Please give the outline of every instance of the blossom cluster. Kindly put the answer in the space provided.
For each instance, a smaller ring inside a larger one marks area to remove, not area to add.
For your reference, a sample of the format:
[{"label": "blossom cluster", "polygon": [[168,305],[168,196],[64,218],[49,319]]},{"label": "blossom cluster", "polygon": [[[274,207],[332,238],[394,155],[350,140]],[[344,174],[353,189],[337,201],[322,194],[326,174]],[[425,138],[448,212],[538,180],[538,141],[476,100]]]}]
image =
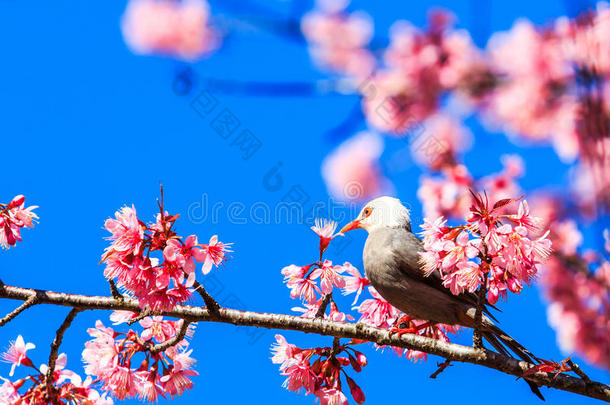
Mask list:
[{"label": "blossom cluster", "polygon": [[209,24],[210,12],[208,3],[204,0],[184,0],[180,1],[168,0],[130,0],[122,19],[121,27],[125,41],[134,52],[140,54],[156,54],[169,55],[179,59],[188,60],[194,60],[206,55],[217,48],[220,43],[220,36]]},{"label": "blossom cluster", "polygon": [[417,194],[423,205],[424,215],[429,218],[437,218],[441,216],[448,218],[460,218],[468,214],[473,201],[471,190],[485,190],[490,200],[497,201],[517,195],[522,191],[517,180],[525,171],[522,159],[517,155],[503,155],[501,159],[503,166],[502,171],[477,179],[471,175],[465,165],[456,163],[444,166],[440,171],[440,175],[434,176],[426,175],[422,176]]},{"label": "blossom cluster", "polygon": [[[175,321],[168,321],[159,316],[142,318],[139,323],[144,330],[141,334],[131,329],[127,332],[117,332],[111,327],[106,327],[99,319],[94,327],[87,330],[93,339],[85,343],[85,348],[82,353],[86,373],[91,376],[95,376],[102,386],[103,390],[109,392],[118,399],[123,399],[136,397],[153,403],[160,397],[172,397],[181,395],[186,389],[192,388],[193,384],[189,377],[199,374],[192,367],[196,361],[191,356],[193,350],[188,348],[189,344],[183,337],[191,337],[194,330],[193,325],[188,325],[182,338],[179,332],[183,327],[183,320]],[[111,317],[115,325],[128,321],[137,315],[133,313],[123,311],[114,313]],[[157,350],[155,345],[168,344],[163,350]]]},{"label": "blossom cluster", "polygon": [[423,242],[425,251],[420,254],[424,272],[427,276],[438,270],[443,280],[443,285],[456,295],[466,291],[473,293],[485,282],[487,291],[487,300],[492,304],[496,303],[500,297],[506,299],[508,291],[518,293],[523,289],[523,283],[529,284],[537,274],[540,265],[551,253],[551,242],[548,237],[549,231],[536,238],[531,235],[539,231],[539,219],[531,215],[526,201],[521,201],[516,214],[503,214],[504,208],[515,201],[514,199],[499,200],[492,205],[487,198],[474,194],[474,202],[466,219],[469,224],[454,227],[448,226],[442,216],[433,221],[426,219],[422,227]]},{"label": "blossom cluster", "polygon": [[38,217],[33,211],[38,206],[30,206],[25,209],[25,197],[21,194],[12,199],[10,203],[6,204],[0,204],[0,246],[3,248],[9,248],[17,243],[22,241],[21,232],[21,228],[31,228]]},{"label": "blossom cluster", "polygon": [[[281,271],[287,286],[291,290],[290,294],[291,298],[297,298],[302,300],[304,308],[297,307],[292,309],[303,313],[302,316],[311,318],[315,317],[324,300],[328,295],[330,311],[329,315],[323,314],[327,318],[338,321],[354,318],[339,311],[332,294],[334,288],[345,289],[352,292],[361,291],[363,287],[368,281],[361,277],[357,269],[347,262],[342,265],[335,265],[329,260],[323,260],[323,255],[332,239],[340,235],[335,233],[337,222],[317,219],[311,228],[320,238],[319,248],[320,254],[319,261],[303,266],[291,265],[284,267]],[[346,273],[352,276],[342,274]]]},{"label": "blossom cluster", "polygon": [[[606,173],[610,160],[607,120],[610,115],[610,70],[607,56],[610,52],[610,7],[603,1],[593,10],[573,19],[562,17],[541,28],[522,18],[508,31],[493,34],[485,49],[478,49],[466,31],[454,28],[452,15],[444,11],[432,12],[427,27],[419,28],[405,21],[398,21],[391,27],[389,45],[370,39],[372,27],[371,18],[360,12],[348,10],[348,1],[324,1],[303,18],[302,30],[314,51],[314,59],[350,80],[362,99],[362,110],[370,127],[392,136],[406,137],[417,162],[441,173],[451,183],[463,171],[457,155],[469,147],[466,133],[461,126],[457,111],[479,110],[486,125],[495,130],[501,129],[512,138],[527,139],[531,143],[550,142],[563,162],[571,163],[580,158],[575,185],[585,210],[594,211],[597,202],[610,207],[609,187]],[[358,158],[358,150],[342,148],[342,160],[351,165],[336,167],[336,173],[327,172],[324,177],[330,191],[342,190],[352,178],[364,178],[367,185],[386,181],[378,167]],[[336,42],[357,44],[356,51],[348,55],[367,55],[363,70],[370,73],[366,77],[337,63],[336,59],[344,60],[345,50],[336,48]],[[428,198],[433,192],[440,193],[441,184],[424,179],[423,192]],[[459,194],[459,184],[445,184],[444,200],[454,198],[446,195]],[[349,29],[353,15],[358,15],[360,29]],[[312,27],[317,27],[319,34],[314,36]],[[405,157],[395,156],[401,162]],[[371,63],[370,55],[376,56]]]},{"label": "blossom cluster", "polygon": [[375,65],[375,58],[372,53],[367,47],[372,37],[373,32],[372,21],[366,13],[361,12],[349,13],[345,12],[346,2],[328,1],[320,1],[319,8],[304,15],[301,22],[302,32],[309,44],[310,51],[313,57],[321,66],[342,74],[364,78],[373,72]]},{"label": "blossom cluster", "polygon": [[[170,309],[174,306],[185,301],[191,296],[196,277],[196,262],[203,263],[202,274],[208,274],[213,265],[220,265],[230,250],[230,244],[221,243],[216,236],[212,236],[208,244],[199,244],[196,235],[191,235],[184,240],[172,229],[178,216],[173,216],[164,211],[161,203],[160,213],[156,215],[155,222],[147,225],[138,219],[135,207],[124,207],[115,213],[115,219],[107,219],[104,226],[112,235],[108,238],[111,242],[102,257],[102,262],[106,263],[104,274],[108,279],[117,279],[119,285],[138,298],[141,307],[157,311]],[[152,257],[153,252],[159,252],[162,258]]]},{"label": "blossom cluster", "polygon": [[[28,351],[35,348],[34,343],[26,343],[20,334],[16,340],[11,342],[9,348],[0,357],[1,361],[11,364],[11,370],[8,376],[13,377],[16,367],[22,365],[33,371],[25,377],[14,380],[2,378],[2,384],[0,384],[0,403],[10,405],[36,405],[50,403],[47,379],[48,366],[44,363],[37,368],[28,356]],[[113,401],[110,397],[94,388],[94,382],[90,376],[84,380],[76,373],[65,368],[67,361],[67,356],[63,353],[57,357],[52,378],[51,386],[54,391],[55,403],[64,404],[112,405]]]},{"label": "blossom cluster", "polygon": [[[565,217],[560,202],[551,196],[542,196],[537,199],[536,209],[544,213],[543,218],[550,230],[549,236],[552,241],[555,252],[544,265],[541,270],[540,284],[549,303],[547,314],[550,324],[557,332],[557,339],[560,347],[566,354],[578,353],[593,364],[610,370],[610,263],[603,255],[591,250],[583,250],[584,237],[575,221]],[[606,237],[603,250],[610,254],[610,243]],[[607,229],[604,234],[610,236]]]},{"label": "blossom cluster", "polygon": [[[383,56],[374,62],[369,85],[358,86],[363,93],[363,109],[370,123],[381,131],[404,135],[419,121],[426,119],[439,109],[441,97],[448,92],[454,92],[483,111],[510,133],[516,133],[535,140],[552,139],[561,157],[574,159],[582,142],[577,129],[579,99],[574,90],[583,78],[600,78],[602,82],[610,76],[608,52],[610,45],[607,34],[610,26],[610,9],[602,1],[596,11],[577,19],[559,18],[550,26],[539,29],[527,20],[520,20],[508,31],[493,35],[485,50],[478,49],[466,31],[453,28],[453,16],[445,11],[435,11],[430,14],[428,26],[422,30],[405,21],[398,21],[391,27],[389,46],[375,52]],[[350,72],[331,62],[341,53],[332,45],[337,42],[358,45],[358,52],[364,53],[371,36],[372,27],[371,18],[362,12],[347,12],[348,1],[332,2],[327,1],[303,18],[303,33],[309,41],[319,47],[328,48],[329,52],[313,54],[338,72],[350,76]],[[366,23],[349,24],[355,14]],[[319,34],[313,36],[312,27],[318,27]],[[361,29],[348,29],[354,24]],[[342,35],[329,35],[338,32]]]},{"label": "blossom cluster", "polygon": [[392,188],[389,181],[383,174],[379,160],[384,148],[383,138],[379,135],[372,132],[362,132],[350,138],[341,144],[325,158],[322,164],[322,175],[331,196],[339,201],[361,201],[390,192]]},{"label": "blossom cluster", "polygon": [[283,386],[289,390],[298,392],[302,390],[307,394],[314,394],[319,400],[321,405],[347,405],[347,398],[342,389],[342,374],[349,388],[354,401],[359,404],[363,403],[365,399],[363,391],[345,371],[350,367],[356,372],[360,372],[367,363],[365,355],[348,345],[342,345],[337,342],[333,347],[302,349],[288,343],[284,337],[279,334],[275,336],[276,342],[272,347],[273,356],[272,362],[279,365],[282,375],[287,376]]},{"label": "blossom cluster", "polygon": [[[282,269],[286,284],[291,291],[291,298],[302,300],[305,308],[296,307],[292,309],[303,313],[302,316],[312,318],[317,316],[339,322],[353,321],[355,317],[340,311],[332,294],[335,288],[342,290],[343,295],[355,294],[352,306],[360,315],[359,323],[382,328],[389,328],[393,331],[401,333],[407,332],[448,342],[447,333],[457,333],[458,327],[431,323],[427,321],[414,319],[405,315],[382,298],[370,284],[368,279],[349,263],[345,263],[341,266],[333,265],[331,261],[323,259],[323,255],[332,240],[339,235],[335,234],[336,222],[316,219],[316,224],[311,229],[320,237],[320,261],[304,266],[290,265]],[[291,391],[304,390],[307,394],[312,393],[317,396],[322,404],[347,404],[347,398],[341,388],[340,375],[342,371],[356,403],[364,402],[364,395],[362,391],[345,372],[343,368],[350,365],[357,373],[366,363],[366,358],[348,345],[335,345],[331,348],[322,348],[302,349],[288,343],[282,335],[276,335],[277,344],[272,348],[274,355],[272,361],[280,366],[281,374],[287,376],[284,386]],[[426,359],[426,353],[395,347],[391,347],[397,354],[413,360]],[[367,286],[371,297],[356,305],[359,298]],[[326,299],[330,308],[329,315],[319,309]],[[352,340],[349,344],[367,343],[363,341]],[[345,352],[348,357],[337,357],[341,352]]]}]

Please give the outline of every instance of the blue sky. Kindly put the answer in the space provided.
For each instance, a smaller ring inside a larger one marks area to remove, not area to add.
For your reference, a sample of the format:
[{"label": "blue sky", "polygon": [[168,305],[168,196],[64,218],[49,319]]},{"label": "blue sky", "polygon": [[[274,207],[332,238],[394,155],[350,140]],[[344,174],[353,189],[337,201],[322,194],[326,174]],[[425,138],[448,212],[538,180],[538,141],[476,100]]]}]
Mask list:
[{"label": "blue sky", "polygon": [[[7,202],[16,194],[25,194],[28,203],[39,205],[40,222],[34,230],[23,231],[24,243],[0,254],[0,277],[7,284],[87,294],[109,293],[98,262],[105,245],[103,222],[124,204],[135,204],[141,219],[152,219],[160,181],[164,184],[169,212],[183,214],[176,227],[181,235],[197,234],[203,241],[217,233],[222,241],[234,242],[233,259],[214,275],[219,300],[257,311],[289,313],[294,303],[282,281],[281,268],[289,264],[306,264],[316,258],[317,237],[300,224],[231,223],[226,217],[232,203],[243,203],[247,211],[257,202],[273,206],[296,185],[309,196],[309,203],[329,200],[320,173],[320,162],[336,143],[324,134],[348,114],[357,99],[350,95],[301,98],[252,98],[213,93],[221,108],[226,108],[263,143],[261,149],[246,161],[236,146],[221,138],[213,129],[210,117],[200,117],[189,104],[204,89],[199,81],[189,96],[179,96],[171,89],[174,72],[187,66],[169,59],[134,55],[125,47],[118,26],[125,2],[5,1],[0,2],[0,30],[3,58],[0,86],[0,105],[4,171],[1,200]],[[199,324],[192,345],[198,362],[194,388],[176,402],[185,404],[247,401],[254,404],[313,404],[314,396],[298,396],[281,388],[283,378],[269,359],[274,330],[257,335],[228,325]],[[480,367],[457,364],[432,381],[428,376],[436,369],[436,357],[421,365],[368,348],[369,365],[356,378],[371,404],[393,401],[433,402],[491,399],[496,403],[539,403],[524,383],[504,374]],[[220,52],[191,66],[196,76],[244,80],[306,81],[326,77],[312,65],[305,47],[258,31],[231,33]],[[443,6],[457,14],[459,26],[473,31],[477,43],[484,44],[490,32],[508,29],[516,19],[524,16],[539,24],[579,8],[582,2],[558,1],[427,2],[384,2],[354,2],[352,9],[366,9],[375,19],[377,34],[383,36],[391,22],[401,17],[422,26],[428,7]],[[501,326],[535,353],[546,358],[561,359],[552,329],[548,326],[539,291],[534,286],[502,305]],[[36,363],[46,362],[49,345],[67,310],[39,305],[0,330],[0,347],[20,334],[38,346],[32,355]],[[520,150],[501,135],[487,133],[474,118],[468,121],[475,136],[475,146],[465,159],[475,176],[499,171],[501,153]],[[549,147],[523,149],[528,175],[521,181],[526,190],[547,185],[561,186],[567,170]],[[62,350],[68,353],[68,368],[82,373],[80,354],[87,337],[86,331],[98,318],[108,323],[108,312],[87,312],[79,315],[64,339]],[[414,219],[422,216],[415,196],[420,172],[414,164],[407,170],[392,176],[400,198],[412,205]],[[337,262],[349,261],[362,270],[361,252],[366,234],[354,233],[350,244],[340,252],[331,248],[329,258]],[[330,345],[331,339],[286,332],[287,340],[300,346]],[[570,394],[543,389],[549,404],[580,404],[588,400]],[[282,182],[276,191],[265,185],[265,175],[278,166]],[[220,207],[218,221],[203,217],[197,208],[206,203]],[[282,13],[290,11],[288,2],[270,0],[262,3]],[[585,366],[592,377],[608,381],[608,373]],[[0,312],[10,311],[17,303],[1,301]],[[456,342],[470,344],[469,332],[456,337]],[[219,2],[211,2],[212,12],[223,10]],[[9,367],[0,365],[0,375],[7,376]]]}]

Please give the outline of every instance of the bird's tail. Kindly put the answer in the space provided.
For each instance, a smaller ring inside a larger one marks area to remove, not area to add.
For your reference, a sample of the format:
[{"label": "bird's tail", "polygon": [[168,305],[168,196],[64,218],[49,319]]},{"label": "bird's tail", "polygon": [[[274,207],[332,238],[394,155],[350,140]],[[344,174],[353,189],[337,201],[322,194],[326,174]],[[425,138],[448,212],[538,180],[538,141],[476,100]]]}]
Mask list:
[{"label": "bird's tail", "polygon": [[[540,362],[538,358],[517,341],[494,324],[489,319],[484,319],[483,324],[485,329],[482,333],[483,337],[500,353],[508,357],[512,357],[508,351],[507,348],[523,360],[530,363],[535,364]],[[532,392],[542,400],[545,400],[536,384],[526,379],[525,381],[527,382]]]}]

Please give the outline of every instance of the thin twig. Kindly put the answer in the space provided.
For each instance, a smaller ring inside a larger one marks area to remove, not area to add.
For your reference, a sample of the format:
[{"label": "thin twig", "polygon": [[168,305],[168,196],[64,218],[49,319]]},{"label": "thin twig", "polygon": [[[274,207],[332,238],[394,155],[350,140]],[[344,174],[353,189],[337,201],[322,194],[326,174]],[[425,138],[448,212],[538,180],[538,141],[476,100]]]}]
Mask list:
[{"label": "thin twig", "polygon": [[327,307],[330,302],[332,297],[332,293],[329,293],[324,296],[319,308],[316,312],[315,317],[316,318],[324,318],[324,315]]},{"label": "thin twig", "polygon": [[14,310],[5,316],[4,318],[0,319],[0,327],[2,327],[13,319],[22,312],[29,308],[37,303],[37,296],[33,296],[29,298],[23,303]]},{"label": "thin twig", "polygon": [[108,279],[109,284],[112,295],[115,299],[121,300],[124,298],[122,294],[119,291],[113,279]]},{"label": "thin twig", "polygon": [[482,317],[484,309],[486,303],[487,283],[487,273],[484,273],[483,280],[478,292],[478,297],[474,321],[473,344],[474,349],[483,349],[483,344],[481,331],[482,321]]},{"label": "thin twig", "polygon": [[571,359],[568,359],[566,362],[574,372],[586,382],[590,384],[591,380],[582,370],[577,364],[573,363]]},{"label": "thin twig", "polygon": [[340,338],[338,337],[334,337],[333,342],[332,351],[331,349],[330,357],[332,357],[336,356],[337,353],[338,355],[340,348]]},{"label": "thin twig", "polygon": [[430,377],[432,379],[436,379],[437,376],[444,371],[447,367],[451,365],[451,361],[450,360],[446,360],[445,362],[437,364],[438,368]]},{"label": "thin twig", "polygon": [[178,333],[175,337],[164,342],[156,345],[151,348],[150,352],[154,354],[165,350],[170,347],[174,346],[180,343],[184,339],[189,327],[190,323],[189,321],[183,321],[181,328]]},{"label": "thin twig", "polygon": [[195,281],[193,285],[195,289],[200,295],[204,301],[206,307],[210,312],[211,315],[215,316],[219,316],[221,307],[216,301],[205,289],[202,284],[197,281]]},{"label": "thin twig", "polygon": [[133,318],[127,321],[126,320],[126,324],[131,326],[132,325],[137,322],[143,319],[152,314],[152,312],[148,310],[145,310],[143,311]]},{"label": "thin twig", "polygon": [[82,309],[72,308],[57,331],[56,336],[51,345],[51,349],[48,362],[48,367],[46,375],[46,381],[47,393],[53,404],[56,393],[53,384],[54,379],[53,376],[57,358],[58,356],[58,350],[62,342],[64,333],[70,326],[75,317]]},{"label": "thin twig", "polygon": [[[462,362],[480,365],[517,377],[522,377],[524,372],[532,368],[533,364],[508,357],[498,353],[483,349],[479,350],[469,347],[441,341],[414,334],[392,334],[386,329],[377,328],[357,323],[340,322],[322,319],[311,319],[290,315],[245,311],[223,308],[220,317],[214,316],[205,308],[194,306],[186,306],[178,305],[170,311],[163,311],[160,315],[182,319],[192,322],[214,322],[227,323],[239,326],[261,327],[270,329],[289,330],[341,338],[363,340],[375,343],[381,346],[392,346],[405,348],[443,357],[454,362]],[[122,301],[118,301],[111,297],[89,296],[23,288],[0,284],[0,298],[26,300],[32,296],[39,296],[40,303],[74,307],[81,309],[125,310],[135,312],[140,311],[139,302],[135,299],[127,297]],[[610,386],[599,382],[587,382],[582,379],[562,373],[556,376],[552,373],[537,372],[526,377],[538,385],[543,385],[610,402]]]}]

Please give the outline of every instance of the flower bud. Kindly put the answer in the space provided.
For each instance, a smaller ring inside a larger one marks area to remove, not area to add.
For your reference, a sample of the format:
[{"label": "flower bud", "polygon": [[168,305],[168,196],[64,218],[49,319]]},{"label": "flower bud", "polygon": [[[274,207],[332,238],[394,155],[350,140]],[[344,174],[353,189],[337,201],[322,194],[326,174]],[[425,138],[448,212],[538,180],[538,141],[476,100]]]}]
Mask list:
[{"label": "flower bud", "polygon": [[365,400],[365,396],[362,390],[350,377],[346,376],[346,379],[350,388],[350,391],[352,396],[356,403],[361,404],[363,404]]},{"label": "flower bud", "polygon": [[8,207],[9,209],[18,207],[22,205],[24,203],[25,199],[24,195],[19,195],[15,197],[14,197],[12,201],[8,204]]},{"label": "flower bud", "polygon": [[368,364],[366,356],[362,353],[357,351],[355,352],[356,358],[361,366],[365,366]]}]

